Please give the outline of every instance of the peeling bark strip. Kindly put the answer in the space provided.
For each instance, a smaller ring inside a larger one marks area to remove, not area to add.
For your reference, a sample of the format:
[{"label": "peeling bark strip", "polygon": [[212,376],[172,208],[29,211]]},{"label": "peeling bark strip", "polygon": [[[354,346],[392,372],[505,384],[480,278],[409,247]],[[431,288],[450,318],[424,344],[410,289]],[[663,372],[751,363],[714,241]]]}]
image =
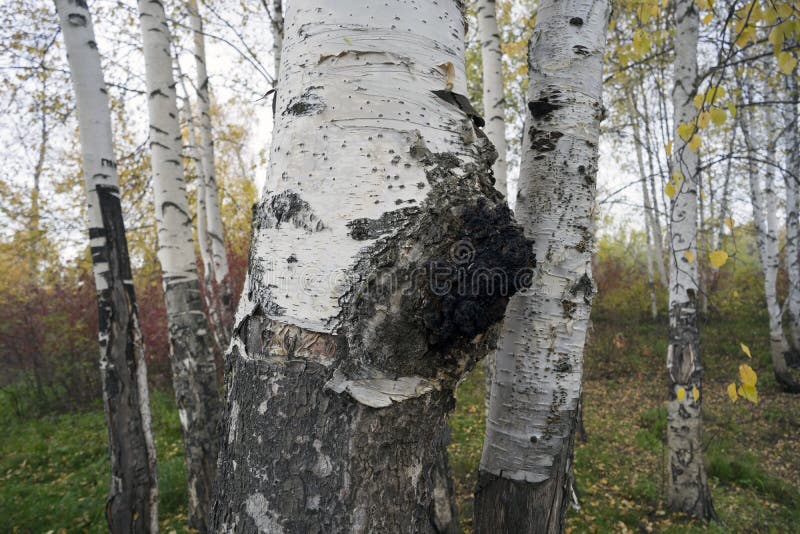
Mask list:
[{"label": "peeling bark strip", "polygon": [[116,533],[158,533],[156,452],[152,436],[146,365],[138,318],[119,193],[108,100],[89,10],[84,0],[55,0],[64,39],[77,106],[83,166],[87,197],[90,242],[98,301],[100,360],[104,405],[108,429],[111,479],[105,514],[110,531]]},{"label": "peeling bark strip", "polygon": [[667,503],[670,510],[685,513],[703,519],[715,518],[702,455],[702,382],[703,372],[700,355],[697,322],[698,275],[696,262],[687,259],[697,257],[697,190],[699,177],[697,156],[677,132],[679,124],[693,122],[696,112],[693,101],[697,86],[697,52],[699,17],[693,0],[677,0],[675,7],[675,77],[672,97],[674,110],[673,161],[674,172],[680,172],[684,179],[672,201],[670,213],[669,338],[667,360],[669,398],[667,409],[668,486]]},{"label": "peeling bark strip", "polygon": [[[226,365],[228,394],[213,523],[215,532],[441,532],[456,529],[447,498],[451,493],[441,469],[447,416],[452,409],[454,384],[485,354],[510,296],[526,283],[526,269],[533,266],[532,247],[512,221],[509,209],[490,183],[494,149],[477,135],[468,112],[437,97],[433,90],[466,94],[463,6],[454,0],[417,3],[411,12],[406,1],[300,0],[288,4],[268,189],[255,211],[250,264]],[[326,104],[312,113],[283,112],[320,101]]]},{"label": "peeling bark strip", "polygon": [[218,447],[218,431],[220,410],[213,354],[209,347],[208,326],[203,310],[196,267],[192,231],[180,152],[181,140],[177,105],[176,86],[172,73],[172,63],[169,31],[162,3],[151,0],[138,0],[145,61],[150,127],[151,161],[154,177],[153,183],[158,239],[158,255],[161,266],[166,305],[173,384],[183,432],[186,453],[189,502],[189,524],[201,531],[208,531],[207,520]]},{"label": "peeling bark strip", "polygon": [[[541,1],[529,53],[530,77],[528,113],[516,212],[528,238],[533,241],[537,267],[531,288],[513,297],[507,309],[496,353],[496,370],[491,392],[475,502],[475,529],[482,533],[562,533],[571,484],[572,441],[581,389],[583,354],[594,286],[590,273],[593,244],[593,216],[600,127],[603,111],[601,100],[602,64],[610,6],[607,1],[593,0]],[[573,53],[574,46],[579,46],[587,53]]]}]

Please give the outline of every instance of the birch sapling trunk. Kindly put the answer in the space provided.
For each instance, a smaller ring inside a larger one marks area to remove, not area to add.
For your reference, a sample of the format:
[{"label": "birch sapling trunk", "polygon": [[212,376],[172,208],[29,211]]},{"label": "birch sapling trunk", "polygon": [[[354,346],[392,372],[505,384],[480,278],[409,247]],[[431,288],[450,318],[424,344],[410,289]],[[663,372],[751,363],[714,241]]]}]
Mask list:
[{"label": "birch sapling trunk", "polygon": [[669,341],[667,359],[668,382],[667,433],[668,466],[667,505],[670,510],[706,520],[716,519],[703,460],[702,421],[701,415],[703,374],[697,325],[698,286],[697,258],[697,193],[699,174],[696,154],[677,132],[681,124],[695,122],[696,109],[692,102],[697,90],[697,48],[699,19],[694,0],[677,0],[674,13],[676,31],[673,100],[674,119],[673,130],[673,172],[682,177],[672,200],[670,213]]},{"label": "birch sapling trunk", "polygon": [[214,328],[222,346],[228,346],[233,319],[233,305],[232,291],[222,218],[220,209],[218,185],[216,178],[214,145],[211,112],[209,80],[206,67],[205,43],[202,20],[196,0],[188,0],[190,19],[193,32],[194,52],[196,71],[196,91],[199,119],[201,164],[202,170],[206,232],[210,251],[210,263],[205,264],[204,284],[209,300],[210,313]]},{"label": "birch sapling trunk", "polygon": [[218,430],[220,411],[214,357],[209,345],[208,323],[205,316],[196,267],[193,238],[181,154],[181,136],[177,104],[176,83],[173,76],[169,30],[162,3],[148,0],[138,0],[143,43],[150,129],[151,160],[158,241],[158,256],[161,267],[166,306],[173,383],[184,439],[187,467],[190,527],[208,532],[207,521],[218,448]]},{"label": "birch sapling trunk", "polygon": [[787,192],[786,219],[786,238],[785,257],[786,269],[789,280],[788,308],[790,313],[789,330],[796,359],[800,349],[800,130],[800,117],[797,110],[797,102],[800,98],[797,77],[787,76],[785,81],[788,104],[783,105],[783,115],[785,126],[785,133],[783,137],[785,141],[786,161],[785,183]]},{"label": "birch sapling trunk", "polygon": [[487,352],[510,295],[525,282],[533,262],[531,245],[512,221],[506,202],[490,183],[494,149],[473,126],[474,111],[466,100],[463,3],[456,0],[421,2],[410,12],[405,1],[297,0],[288,4],[267,189],[255,212],[251,257],[226,365],[228,393],[214,512],[215,532],[371,532],[438,533],[444,482],[436,476],[455,384]]},{"label": "birch sapling trunk", "polygon": [[90,241],[98,303],[100,359],[104,406],[108,429],[111,481],[105,512],[109,530],[115,533],[158,533],[158,500],[156,454],[151,427],[146,363],[140,331],[120,198],[108,99],[90,13],[84,0],[56,0],[55,4],[64,40],[77,107],[83,171],[85,180]]},{"label": "birch sapling trunk", "polygon": [[610,5],[606,0],[541,1],[529,51],[530,84],[516,215],[533,243],[537,266],[531,288],[513,297],[507,309],[496,353],[496,366],[475,498],[475,528],[477,533],[559,533],[563,531],[567,504],[571,497],[572,445],[581,390],[583,354],[594,287],[591,270],[599,133],[604,111],[601,101],[602,67]]}]

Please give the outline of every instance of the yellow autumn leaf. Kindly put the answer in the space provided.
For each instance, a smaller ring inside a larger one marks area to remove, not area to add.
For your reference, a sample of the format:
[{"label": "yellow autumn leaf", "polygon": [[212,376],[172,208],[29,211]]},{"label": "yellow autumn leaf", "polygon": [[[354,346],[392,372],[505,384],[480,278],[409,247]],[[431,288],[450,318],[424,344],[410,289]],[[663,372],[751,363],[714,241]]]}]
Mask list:
[{"label": "yellow autumn leaf", "polygon": [[713,12],[709,12],[703,17],[702,22],[704,25],[708,25],[713,19]]},{"label": "yellow autumn leaf", "polygon": [[637,59],[642,58],[650,49],[651,44],[648,37],[646,33],[642,31],[638,31],[634,33],[633,42],[633,48],[636,54]]},{"label": "yellow autumn leaf", "polygon": [[694,102],[695,107],[699,109],[703,107],[704,99],[705,101],[704,94],[699,93],[698,92],[693,99],[693,104]]},{"label": "yellow autumn leaf", "polygon": [[707,128],[710,123],[711,119],[711,113],[707,111],[702,111],[698,116],[697,122],[700,129]]},{"label": "yellow autumn leaf", "polygon": [[732,402],[736,402],[738,400],[738,396],[736,386],[734,383],[732,383],[728,385],[727,390],[728,395]]},{"label": "yellow autumn leaf", "polygon": [[677,131],[678,135],[685,141],[689,141],[694,131],[694,125],[690,123],[683,123],[678,126]]},{"label": "yellow autumn leaf", "polygon": [[757,382],[757,376],[753,369],[749,365],[745,364],[741,364],[739,367],[739,371],[740,379],[743,385],[744,386],[755,387]]},{"label": "yellow autumn leaf", "polygon": [[757,390],[754,386],[742,385],[737,390],[738,394],[742,397],[753,403],[758,403],[758,397]]},{"label": "yellow autumn leaf", "polygon": [[778,68],[783,74],[789,75],[793,72],[798,62],[793,56],[790,52],[786,51],[782,52],[778,55]]},{"label": "yellow autumn leaf", "polygon": [[726,262],[728,258],[728,255],[725,251],[719,250],[709,253],[708,257],[712,267],[716,269],[720,269]]},{"label": "yellow autumn leaf", "polygon": [[342,37],[343,40],[346,44],[351,46],[353,44],[351,40],[347,37]]},{"label": "yellow autumn leaf", "polygon": [[732,118],[735,118],[736,114],[736,107],[734,103],[732,102],[727,103],[728,110]]},{"label": "yellow autumn leaf", "polygon": [[670,157],[671,157],[672,153],[673,141],[670,140],[667,144],[665,148],[667,156]]},{"label": "yellow autumn leaf", "polygon": [[679,386],[678,386],[676,390],[676,396],[678,401],[682,401],[685,399],[686,395],[686,391],[683,387]]},{"label": "yellow autumn leaf", "polygon": [[692,393],[693,399],[696,403],[698,401],[700,397],[700,393],[699,389],[695,386],[693,384]]},{"label": "yellow autumn leaf", "polygon": [[689,149],[694,152],[696,152],[701,147],[702,143],[701,137],[697,134],[694,134],[688,144]]},{"label": "yellow autumn leaf", "polygon": [[675,195],[677,191],[673,183],[669,182],[670,183],[667,183],[664,189],[665,194],[670,198],[674,198]]},{"label": "yellow autumn leaf", "polygon": [[776,3],[777,5],[775,6],[778,14],[781,18],[787,18],[791,15],[793,10],[792,6],[789,2],[781,3]]},{"label": "yellow autumn leaf", "polygon": [[723,109],[718,108],[714,108],[710,113],[711,120],[716,126],[720,126],[726,122],[727,118],[727,112]]},{"label": "yellow autumn leaf", "polygon": [[740,342],[740,347],[743,352],[749,357],[747,358],[752,358],[751,352],[748,346],[743,343]]},{"label": "yellow autumn leaf", "polygon": [[783,43],[785,38],[784,34],[781,28],[779,26],[772,29],[768,36],[769,41],[778,51]]},{"label": "yellow autumn leaf", "polygon": [[681,171],[680,170],[676,170],[672,175],[672,180],[676,183],[674,184],[679,185],[684,182],[684,177]]},{"label": "yellow autumn leaf", "polygon": [[732,231],[735,225],[735,222],[733,218],[729,216],[726,216],[724,220],[724,224]]},{"label": "yellow autumn leaf", "polygon": [[690,250],[686,250],[684,254],[684,256],[689,264],[690,264],[694,263],[695,257],[695,256],[694,252]]}]

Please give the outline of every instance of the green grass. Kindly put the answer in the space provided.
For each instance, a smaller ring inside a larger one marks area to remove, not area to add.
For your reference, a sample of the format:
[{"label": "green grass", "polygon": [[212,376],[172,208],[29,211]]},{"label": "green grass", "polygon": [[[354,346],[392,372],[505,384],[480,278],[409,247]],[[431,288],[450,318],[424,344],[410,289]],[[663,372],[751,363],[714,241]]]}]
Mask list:
[{"label": "green grass", "polygon": [[[800,398],[779,393],[770,372],[767,333],[759,318],[737,318],[700,325],[705,342],[702,347],[706,373],[704,401],[706,460],[714,504],[724,524],[705,525],[665,513],[665,431],[666,427],[664,363],[666,347],[666,324],[643,323],[622,324],[597,317],[587,352],[584,414],[588,440],[575,446],[577,486],[582,509],[568,513],[569,532],[711,532],[794,532],[800,522],[800,496],[796,481],[800,468]],[[0,434],[0,532],[106,532],[103,511],[108,481],[105,420],[99,406],[87,412],[28,419],[16,418],[9,403],[0,395],[0,423],[5,431]],[[483,368],[480,364],[458,388],[456,409],[450,420],[451,435],[450,460],[463,527],[469,532],[472,514],[472,497],[484,433]],[[184,462],[178,417],[171,397],[157,391],[151,398],[159,466],[161,528],[165,532],[186,532],[186,498]],[[724,387],[736,378],[739,364],[747,360],[738,345],[743,342],[750,346],[754,357],[750,362],[759,375],[760,405],[729,401]]]},{"label": "green grass", "polygon": [[[0,416],[4,430],[0,437],[0,532],[38,533],[63,529],[67,532],[107,532],[103,511],[109,483],[107,437],[104,416],[100,408],[84,413],[47,416],[37,419],[21,419],[14,417],[7,403],[0,405]],[[155,391],[152,397],[153,422],[159,461],[160,518],[163,530],[180,529],[185,521],[186,503],[185,468],[178,417],[172,401],[167,395]]]}]

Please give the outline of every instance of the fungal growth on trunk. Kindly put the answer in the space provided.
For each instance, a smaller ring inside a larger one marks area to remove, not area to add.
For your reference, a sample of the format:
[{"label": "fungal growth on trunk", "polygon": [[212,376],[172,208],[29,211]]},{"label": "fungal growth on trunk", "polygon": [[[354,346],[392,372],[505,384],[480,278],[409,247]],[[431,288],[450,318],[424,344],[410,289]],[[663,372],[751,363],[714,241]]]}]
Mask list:
[{"label": "fungal growth on trunk", "polygon": [[489,350],[509,297],[529,283],[534,260],[531,245],[514,222],[502,197],[493,187],[491,167],[496,155],[463,105],[442,99],[435,91],[466,94],[463,5],[455,0],[421,3],[410,13],[403,0],[375,3],[299,0],[288,5],[277,95],[277,112],[267,192],[256,207],[249,268],[225,365],[228,394],[213,523],[218,532],[438,532],[447,528],[446,482],[438,469],[456,382]]}]

